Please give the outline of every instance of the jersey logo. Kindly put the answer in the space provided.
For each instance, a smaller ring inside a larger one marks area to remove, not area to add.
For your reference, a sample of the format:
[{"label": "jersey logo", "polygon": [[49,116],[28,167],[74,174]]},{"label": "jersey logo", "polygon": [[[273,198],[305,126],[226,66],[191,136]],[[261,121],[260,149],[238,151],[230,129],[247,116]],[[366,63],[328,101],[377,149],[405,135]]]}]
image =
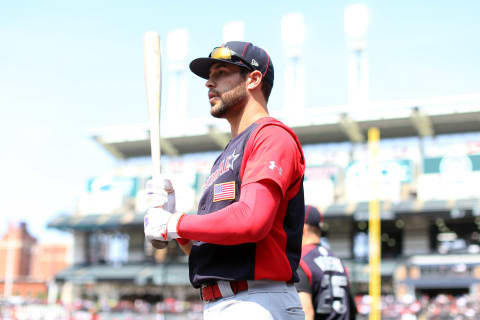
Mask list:
[{"label": "jersey logo", "polygon": [[221,161],[219,165],[215,171],[209,175],[209,176],[206,180],[203,187],[203,191],[204,191],[213,184],[214,181],[219,177],[225,173],[230,170],[234,171],[234,164],[235,160],[241,155],[235,153],[236,149],[231,154]]},{"label": "jersey logo", "polygon": [[270,161],[270,163],[268,167],[269,169],[273,171],[273,170],[277,169],[278,172],[280,176],[282,175],[283,171],[284,170],[280,167],[276,165],[275,161]]},{"label": "jersey logo", "polygon": [[231,181],[229,182],[222,183],[218,184],[215,184],[214,187],[213,202],[217,202],[219,201],[226,200],[235,199],[235,181]]}]

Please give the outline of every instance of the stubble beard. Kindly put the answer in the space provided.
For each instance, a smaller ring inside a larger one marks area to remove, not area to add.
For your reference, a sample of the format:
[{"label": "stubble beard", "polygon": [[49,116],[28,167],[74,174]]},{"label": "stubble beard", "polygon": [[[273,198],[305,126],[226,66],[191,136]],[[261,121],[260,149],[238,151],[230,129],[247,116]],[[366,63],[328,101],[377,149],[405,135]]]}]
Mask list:
[{"label": "stubble beard", "polygon": [[231,115],[237,112],[245,105],[247,98],[247,93],[242,80],[235,87],[219,95],[218,98],[220,100],[218,104],[212,107],[210,112],[213,117],[220,118],[226,118],[226,116]]}]

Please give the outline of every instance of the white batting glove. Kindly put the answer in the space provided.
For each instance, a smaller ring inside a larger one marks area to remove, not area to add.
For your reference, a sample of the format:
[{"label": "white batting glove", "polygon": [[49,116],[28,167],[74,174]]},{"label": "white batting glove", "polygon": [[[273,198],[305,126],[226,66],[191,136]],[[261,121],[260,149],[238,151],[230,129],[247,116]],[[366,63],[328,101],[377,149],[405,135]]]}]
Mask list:
[{"label": "white batting glove", "polygon": [[149,208],[162,208],[174,214],[176,205],[175,192],[172,184],[170,180],[166,178],[162,178],[158,181],[153,179],[148,180],[146,184],[147,202]]},{"label": "white batting glove", "polygon": [[179,238],[177,231],[178,224],[180,220],[184,213],[171,213],[162,208],[149,208],[144,218],[144,231],[146,239],[150,241],[154,240],[167,241],[174,239]]}]

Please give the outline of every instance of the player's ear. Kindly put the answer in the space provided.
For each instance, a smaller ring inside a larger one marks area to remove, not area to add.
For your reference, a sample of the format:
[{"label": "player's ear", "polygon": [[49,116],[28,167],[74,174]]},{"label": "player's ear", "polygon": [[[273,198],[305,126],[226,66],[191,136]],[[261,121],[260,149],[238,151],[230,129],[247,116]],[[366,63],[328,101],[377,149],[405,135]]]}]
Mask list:
[{"label": "player's ear", "polygon": [[261,72],[257,70],[256,70],[248,74],[247,81],[247,88],[251,90],[252,90],[260,86],[263,77]]}]

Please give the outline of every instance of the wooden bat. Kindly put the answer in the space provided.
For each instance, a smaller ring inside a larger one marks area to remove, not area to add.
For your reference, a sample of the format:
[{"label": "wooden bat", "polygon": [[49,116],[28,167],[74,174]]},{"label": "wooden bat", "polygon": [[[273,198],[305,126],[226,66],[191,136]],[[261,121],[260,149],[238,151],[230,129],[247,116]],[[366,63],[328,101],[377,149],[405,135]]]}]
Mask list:
[{"label": "wooden bat", "polygon": [[[144,68],[146,89],[150,135],[151,154],[152,162],[152,179],[157,182],[161,179],[160,172],[160,159],[161,155],[160,142],[160,121],[161,99],[161,54],[160,39],[157,32],[150,31],[145,33],[144,38]],[[166,247],[169,242],[153,240],[152,245],[157,249],[162,249]]]}]

